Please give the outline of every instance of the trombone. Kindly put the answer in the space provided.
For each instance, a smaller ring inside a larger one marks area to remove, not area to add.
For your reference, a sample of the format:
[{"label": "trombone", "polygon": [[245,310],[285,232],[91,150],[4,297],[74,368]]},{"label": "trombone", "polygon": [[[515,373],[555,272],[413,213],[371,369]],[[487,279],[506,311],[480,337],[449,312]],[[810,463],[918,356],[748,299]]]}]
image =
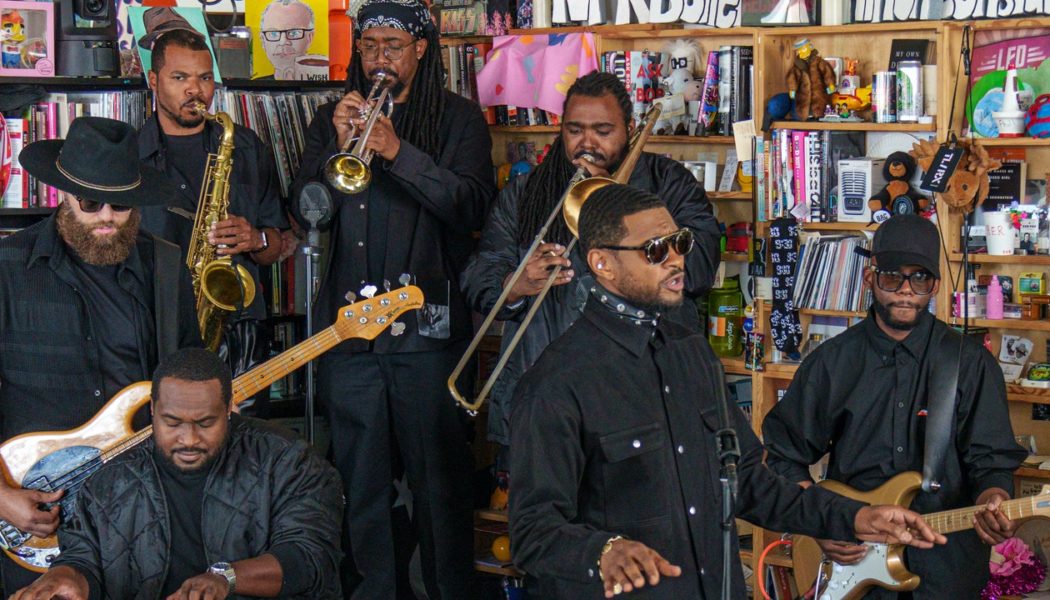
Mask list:
[{"label": "trombone", "polygon": [[457,381],[497,315],[503,307],[512,288],[524,272],[529,259],[543,241],[550,226],[560,214],[574,236],[561,256],[567,259],[578,241],[578,220],[583,205],[592,193],[607,185],[615,183],[624,184],[629,180],[646,142],[662,110],[662,106],[658,101],[647,113],[641,126],[635,130],[628,142],[629,151],[619,169],[610,177],[587,177],[588,172],[583,168],[578,169],[570,181],[566,191],[536,235],[520,264],[506,282],[502,291],[447,381],[447,386],[455,401],[472,415],[480,408],[562,269],[560,265],[553,268],[539,293],[534,298],[529,309],[517,330],[500,357],[492,373],[473,402],[468,401],[458,390]]},{"label": "trombone", "polygon": [[[389,95],[391,86],[394,80],[388,72],[377,68],[373,77],[373,84],[361,113],[367,116],[362,130],[358,132],[356,125],[352,130],[350,135],[338,153],[332,156],[324,165],[324,173],[327,180],[335,189],[346,194],[356,194],[367,188],[371,180],[370,162],[375,152],[364,148],[379,115],[385,113],[388,118],[393,113],[393,97]],[[353,150],[349,148],[354,143]]]}]

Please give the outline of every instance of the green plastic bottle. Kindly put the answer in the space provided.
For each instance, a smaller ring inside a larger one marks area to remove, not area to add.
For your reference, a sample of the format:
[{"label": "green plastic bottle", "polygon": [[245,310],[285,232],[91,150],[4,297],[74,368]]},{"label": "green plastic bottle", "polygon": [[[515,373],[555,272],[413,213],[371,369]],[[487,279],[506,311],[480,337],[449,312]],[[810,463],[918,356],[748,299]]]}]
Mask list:
[{"label": "green plastic bottle", "polygon": [[723,287],[714,289],[708,295],[708,336],[709,342],[716,354],[722,357],[732,357],[739,356],[743,350],[743,345],[741,340],[744,305],[743,297],[737,276],[724,278]]}]

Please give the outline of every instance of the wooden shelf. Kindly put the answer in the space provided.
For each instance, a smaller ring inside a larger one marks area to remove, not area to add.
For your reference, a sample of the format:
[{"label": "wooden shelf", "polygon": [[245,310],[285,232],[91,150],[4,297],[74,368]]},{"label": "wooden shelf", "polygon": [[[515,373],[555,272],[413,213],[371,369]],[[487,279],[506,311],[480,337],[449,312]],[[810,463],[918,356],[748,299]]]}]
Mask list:
[{"label": "wooden shelf", "polygon": [[766,363],[763,365],[766,376],[782,379],[792,379],[797,371],[800,365],[799,363]]},{"label": "wooden shelf", "polygon": [[740,375],[752,375],[756,372],[746,368],[742,358],[732,357],[721,357],[720,359],[727,374]]},{"label": "wooden shelf", "polygon": [[815,121],[774,121],[771,128],[802,130],[862,131],[891,132],[936,132],[936,123],[925,124],[921,123],[876,123],[870,122],[834,123]]},{"label": "wooden shelf", "polygon": [[103,89],[110,88],[146,88],[145,78],[135,77],[99,77],[95,78],[87,77],[0,77],[0,81],[4,84],[13,84],[36,85],[61,88]]},{"label": "wooden shelf", "polygon": [[1031,147],[1050,146],[1050,138],[1040,138],[1022,137],[1020,138],[980,138],[973,140],[977,145],[987,147]]},{"label": "wooden shelf", "polygon": [[[1009,255],[1005,256],[982,254],[968,254],[968,261],[971,263],[988,264],[1009,264],[1041,266],[1050,266],[1050,256],[1046,255]],[[963,258],[963,254],[959,252],[952,252],[947,259],[951,262],[962,262]]]},{"label": "wooden shelf", "polygon": [[1014,473],[1014,477],[1024,477],[1035,478],[1050,479],[1050,470],[1046,470],[1032,467],[1025,467],[1021,466]]},{"label": "wooden shelf", "polygon": [[555,125],[512,126],[490,125],[489,127],[490,133],[532,134],[549,133],[556,133],[560,131],[560,127]]},{"label": "wooden shelf", "polygon": [[942,21],[929,21],[892,22],[874,23],[863,23],[828,26],[778,27],[761,27],[761,36],[766,37],[786,37],[793,38],[822,35],[854,35],[868,33],[890,33],[924,31],[938,33],[942,26]]},{"label": "wooden shelf", "polygon": [[[1016,330],[1045,331],[1050,331],[1050,321],[1046,320],[1032,320],[1010,319],[995,320],[972,318],[968,320],[971,327],[979,327]],[[960,317],[952,317],[950,324],[962,326],[964,320]]]},{"label": "wooden shelf", "polygon": [[1007,394],[1007,399],[1011,401],[1042,404],[1050,404],[1050,388],[1040,388],[1026,387],[1019,384],[1006,384]]},{"label": "wooden shelf", "polygon": [[748,262],[749,260],[748,253],[721,252],[721,258],[722,262]]},{"label": "wooden shelf", "polygon": [[749,38],[754,36],[758,29],[751,27],[719,28],[696,26],[694,27],[684,27],[661,29],[653,31],[638,30],[620,31],[614,31],[602,34],[602,39],[612,39],[623,40],[704,37],[718,37],[722,43],[726,43],[724,38]]},{"label": "wooden shelf", "polygon": [[713,191],[715,192],[707,192],[706,195],[707,199],[713,201],[752,201],[752,192],[735,191],[723,192]]},{"label": "wooden shelf", "polygon": [[459,45],[485,43],[490,43],[493,36],[481,35],[450,35],[441,36],[440,40],[442,45]]},{"label": "wooden shelf", "polygon": [[620,36],[630,32],[652,32],[660,30],[675,30],[674,24],[659,24],[649,23],[646,24],[604,25],[590,26],[573,26],[526,29],[510,29],[507,35],[542,35],[553,34],[586,33]]},{"label": "wooden shelf", "polygon": [[768,553],[764,560],[764,564],[792,568],[793,566],[793,561],[791,556],[787,554],[783,546],[779,546]]},{"label": "wooden shelf", "polygon": [[484,509],[475,510],[475,516],[480,519],[490,521],[508,523],[509,521],[508,511],[504,510]]},{"label": "wooden shelf", "polygon": [[39,216],[48,216],[55,212],[56,208],[0,208],[0,217],[5,216],[22,216],[26,217]]},{"label": "wooden shelf", "polygon": [[875,231],[879,224],[870,224],[859,222],[835,222],[831,223],[817,222],[801,222],[803,230],[818,231]]},{"label": "wooden shelf", "polygon": [[488,560],[495,561],[494,557],[490,555],[481,559],[476,559],[474,563],[474,567],[476,571],[490,574],[521,578],[525,576],[523,572],[512,566],[505,567],[495,566],[487,563]]},{"label": "wooden shelf", "polygon": [[799,313],[812,316],[848,317],[853,318],[863,318],[868,315],[868,311],[851,311],[814,309],[800,308]]},{"label": "wooden shelf", "polygon": [[661,144],[735,144],[733,136],[698,136],[676,135],[653,135],[648,138],[647,143],[652,144],[658,143]]},{"label": "wooden shelf", "polygon": [[263,90],[322,90],[337,89],[345,87],[346,82],[342,80],[331,80],[315,81],[293,80],[253,79],[236,79],[228,78],[223,80],[221,85],[228,89]]}]

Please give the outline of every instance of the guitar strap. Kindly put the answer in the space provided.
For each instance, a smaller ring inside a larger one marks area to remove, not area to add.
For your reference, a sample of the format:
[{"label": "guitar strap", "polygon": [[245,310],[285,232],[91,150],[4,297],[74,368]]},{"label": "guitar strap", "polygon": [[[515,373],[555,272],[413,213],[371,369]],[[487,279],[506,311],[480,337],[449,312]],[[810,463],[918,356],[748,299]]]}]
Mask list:
[{"label": "guitar strap", "polygon": [[179,339],[178,315],[179,277],[182,268],[181,261],[181,253],[179,247],[153,235],[154,245],[154,314],[158,362],[178,349]]},{"label": "guitar strap", "polygon": [[927,492],[936,492],[941,486],[939,478],[942,472],[945,457],[953,439],[953,420],[956,402],[963,336],[950,328],[937,341],[930,344],[931,353],[927,356],[929,373],[927,387],[928,402],[924,446],[924,457],[922,489]]}]

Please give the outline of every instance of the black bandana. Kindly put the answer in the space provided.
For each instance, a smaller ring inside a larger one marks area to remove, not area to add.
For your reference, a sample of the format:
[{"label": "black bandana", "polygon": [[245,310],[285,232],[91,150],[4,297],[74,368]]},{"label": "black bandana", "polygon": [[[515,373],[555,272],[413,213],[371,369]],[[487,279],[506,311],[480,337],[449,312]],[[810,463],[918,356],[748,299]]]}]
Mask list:
[{"label": "black bandana", "polygon": [[430,13],[427,7],[418,0],[365,0],[354,15],[354,8],[346,13],[354,19],[355,31],[359,34],[364,30],[376,27],[388,27],[407,32],[417,39],[422,39],[433,26]]}]

